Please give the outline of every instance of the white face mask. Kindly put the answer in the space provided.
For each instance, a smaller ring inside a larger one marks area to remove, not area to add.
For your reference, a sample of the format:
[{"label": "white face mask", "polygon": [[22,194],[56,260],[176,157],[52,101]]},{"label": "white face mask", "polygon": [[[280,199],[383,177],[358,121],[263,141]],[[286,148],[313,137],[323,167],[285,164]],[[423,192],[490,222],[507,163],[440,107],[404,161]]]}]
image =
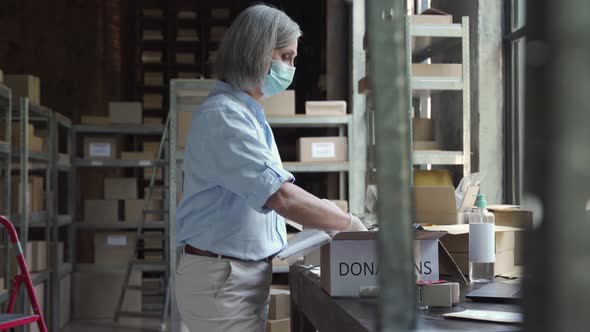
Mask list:
[{"label": "white face mask", "polygon": [[263,84],[262,88],[263,98],[267,98],[271,96],[281,92],[287,89],[292,82],[296,68],[285,63],[280,61],[272,60],[270,71],[267,75]]}]

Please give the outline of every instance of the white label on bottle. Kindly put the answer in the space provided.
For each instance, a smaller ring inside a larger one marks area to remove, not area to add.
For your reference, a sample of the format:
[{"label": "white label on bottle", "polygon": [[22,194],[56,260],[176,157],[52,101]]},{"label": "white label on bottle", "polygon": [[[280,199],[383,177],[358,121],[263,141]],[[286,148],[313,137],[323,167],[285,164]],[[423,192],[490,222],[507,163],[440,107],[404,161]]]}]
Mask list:
[{"label": "white label on bottle", "polygon": [[110,157],[111,155],[111,144],[109,143],[101,143],[98,142],[94,143],[90,143],[89,146],[89,153],[90,157]]},{"label": "white label on bottle", "polygon": [[316,142],[311,144],[312,156],[312,158],[319,158],[317,159],[326,158],[334,158],[336,155],[335,147],[335,143],[333,142]]},{"label": "white label on bottle", "polygon": [[495,263],[495,243],[494,224],[488,223],[471,223],[469,226],[469,261],[476,263]]},{"label": "white label on bottle", "polygon": [[108,235],[107,238],[107,245],[112,246],[123,246],[127,245],[127,236],[125,235]]}]

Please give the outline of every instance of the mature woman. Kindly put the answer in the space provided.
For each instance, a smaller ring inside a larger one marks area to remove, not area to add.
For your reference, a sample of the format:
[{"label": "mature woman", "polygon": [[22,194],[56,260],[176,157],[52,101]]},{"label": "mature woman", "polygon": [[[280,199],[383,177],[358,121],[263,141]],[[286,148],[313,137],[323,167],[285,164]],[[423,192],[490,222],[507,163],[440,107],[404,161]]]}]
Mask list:
[{"label": "mature woman", "polygon": [[184,197],[178,209],[177,230],[178,245],[183,249],[176,275],[176,288],[177,302],[183,319],[192,332],[215,331],[264,331],[267,317],[272,269],[271,260],[287,244],[285,217],[309,227],[330,230],[366,230],[358,218],[343,212],[329,201],[319,199],[293,184],[294,176],[283,169],[271,129],[265,119],[262,107],[257,101],[285,90],[291,83],[295,72],[294,61],[301,32],[298,25],[281,11],[264,5],[257,5],[247,9],[238,16],[226,33],[218,54],[217,73],[220,80],[214,89],[193,115],[185,153],[184,172]]}]

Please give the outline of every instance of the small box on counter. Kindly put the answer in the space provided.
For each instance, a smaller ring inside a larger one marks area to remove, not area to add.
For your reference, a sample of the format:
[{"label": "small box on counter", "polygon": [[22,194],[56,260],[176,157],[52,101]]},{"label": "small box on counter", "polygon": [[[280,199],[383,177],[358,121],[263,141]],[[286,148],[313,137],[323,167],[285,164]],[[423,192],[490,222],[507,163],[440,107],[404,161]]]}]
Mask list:
[{"label": "small box on counter", "polygon": [[161,94],[147,93],[143,95],[143,108],[146,109],[158,109],[162,108],[163,104],[163,97]]},{"label": "small box on counter", "polygon": [[94,264],[117,265],[125,265],[127,264],[136,244],[136,234],[131,232],[96,232],[94,235]]},{"label": "small box on counter", "polygon": [[118,200],[109,200],[84,200],[84,223],[101,224],[108,224],[117,223],[119,220],[119,207]]},{"label": "small box on counter", "polygon": [[297,140],[297,146],[298,160],[302,162],[331,162],[348,161],[348,154],[347,137],[337,136],[335,137],[305,137]]},{"label": "small box on counter", "polygon": [[[134,199],[130,200],[124,200],[124,221],[131,223],[137,223],[141,222],[144,205],[144,199]],[[148,205],[148,210],[163,210],[163,200],[151,199]],[[163,215],[156,214],[152,213],[147,213],[145,221],[147,222],[162,221],[163,219]]]},{"label": "small box on counter", "polygon": [[141,103],[137,102],[109,102],[109,119],[111,123],[118,124],[142,124],[142,108]]},{"label": "small box on counter", "polygon": [[456,282],[447,282],[443,283],[420,285],[420,303],[422,306],[437,307],[451,307],[452,305],[460,303],[460,285]]},{"label": "small box on counter", "polygon": [[529,210],[523,209],[518,206],[514,205],[490,205],[486,208],[495,215],[495,224],[502,226],[507,226],[519,228],[527,230],[532,230],[533,226],[533,212]]},{"label": "small box on counter", "polygon": [[138,186],[136,178],[105,178],[104,183],[104,193],[105,199],[110,200],[138,199]]},{"label": "small box on counter", "polygon": [[108,117],[104,116],[96,116],[82,115],[81,118],[81,122],[82,124],[95,125],[106,125],[110,124],[109,119]]},{"label": "small box on counter", "polygon": [[13,101],[14,99],[20,97],[24,97],[28,98],[30,103],[37,105],[41,105],[40,94],[40,80],[38,77],[31,75],[9,75],[4,75],[4,84],[11,89]]},{"label": "small box on counter", "polygon": [[118,155],[118,150],[117,141],[115,138],[107,137],[84,137],[84,158],[89,159],[106,159],[108,160],[117,159]]},{"label": "small box on counter", "polygon": [[265,99],[260,100],[259,103],[263,106],[265,115],[268,116],[293,116],[296,114],[295,107],[295,90],[286,90],[282,92]]},{"label": "small box on counter", "polygon": [[305,104],[305,111],[306,115],[315,116],[343,116],[347,114],[346,106],[347,107],[346,101],[340,100],[336,100],[332,101],[307,101]]}]

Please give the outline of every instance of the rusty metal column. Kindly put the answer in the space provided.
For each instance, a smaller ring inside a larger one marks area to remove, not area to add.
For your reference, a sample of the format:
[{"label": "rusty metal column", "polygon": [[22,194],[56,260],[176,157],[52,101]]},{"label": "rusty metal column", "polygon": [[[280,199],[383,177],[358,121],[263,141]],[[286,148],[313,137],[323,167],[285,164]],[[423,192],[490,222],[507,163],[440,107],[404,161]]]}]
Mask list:
[{"label": "rusty metal column", "polygon": [[378,218],[380,226],[379,239],[380,272],[379,329],[383,331],[408,331],[415,327],[416,314],[415,310],[416,295],[413,259],[413,233],[411,229],[411,197],[410,184],[411,180],[410,121],[409,115],[410,103],[406,42],[405,0],[372,0],[366,2],[366,17],[369,59],[369,80],[375,109],[376,123],[376,154],[378,193]]},{"label": "rusty metal column", "polygon": [[588,275],[590,271],[590,212],[585,211],[590,195],[590,104],[588,98],[590,87],[590,71],[587,63],[590,55],[588,14],[590,10],[590,2],[571,0],[553,1],[543,0],[527,6],[527,74],[525,127],[526,131],[524,168],[525,180],[524,202],[536,201],[535,220],[538,226],[533,233],[533,242],[525,254],[528,271],[531,277],[525,289],[525,328],[529,331],[588,331],[590,324],[590,279]]}]

